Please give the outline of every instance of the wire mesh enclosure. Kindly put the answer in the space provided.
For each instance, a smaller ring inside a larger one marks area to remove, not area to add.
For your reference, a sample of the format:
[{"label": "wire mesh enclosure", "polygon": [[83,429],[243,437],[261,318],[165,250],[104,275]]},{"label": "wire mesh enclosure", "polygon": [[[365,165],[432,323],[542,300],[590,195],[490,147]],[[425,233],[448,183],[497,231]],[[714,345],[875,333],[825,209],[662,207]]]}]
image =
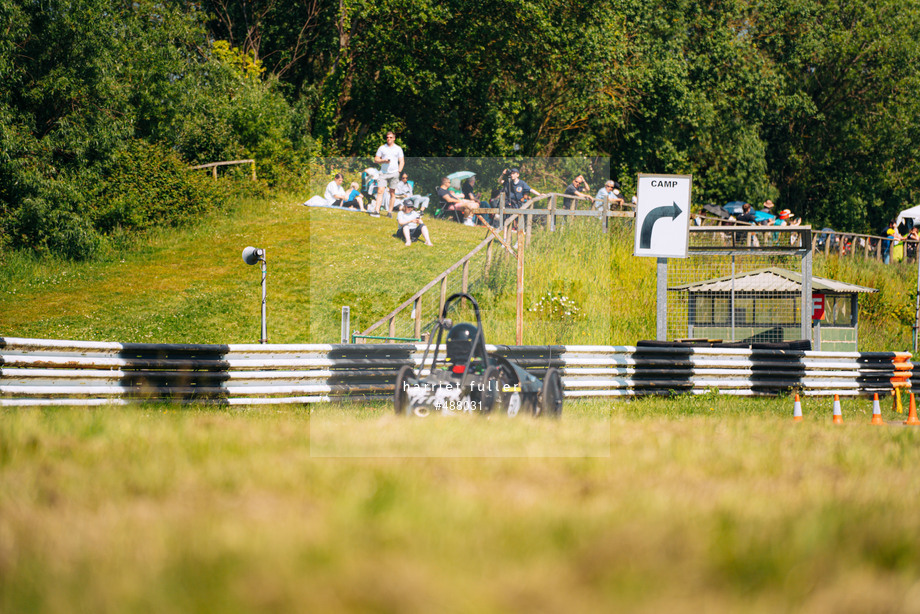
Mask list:
[{"label": "wire mesh enclosure", "polygon": [[703,339],[713,341],[758,343],[791,341],[810,338],[811,229],[806,227],[694,227],[690,231],[689,258],[667,260],[666,271],[667,281],[666,292],[659,286],[659,314],[666,314],[666,340]]}]

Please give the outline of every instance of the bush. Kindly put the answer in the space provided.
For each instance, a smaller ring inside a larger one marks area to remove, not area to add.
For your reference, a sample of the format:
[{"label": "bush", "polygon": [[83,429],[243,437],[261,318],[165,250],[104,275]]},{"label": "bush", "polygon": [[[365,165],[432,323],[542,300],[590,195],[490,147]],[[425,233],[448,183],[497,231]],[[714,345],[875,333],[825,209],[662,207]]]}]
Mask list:
[{"label": "bush", "polygon": [[108,243],[108,236],[120,233],[142,231],[154,226],[182,224],[207,212],[221,208],[227,200],[220,189],[203,171],[189,171],[187,164],[164,146],[133,140],[104,162],[83,170],[75,176],[64,173],[51,177],[42,177],[40,172],[20,172],[12,178],[21,180],[16,199],[9,203],[9,212],[2,222],[10,247],[54,254],[73,260],[87,260],[98,256]]},{"label": "bush", "polygon": [[96,228],[107,235],[119,228],[129,230],[143,230],[156,225],[177,225],[223,206],[225,200],[218,187],[201,171],[191,171],[185,162],[162,145],[154,145],[135,139],[124,149],[116,153],[101,171],[102,179],[90,187],[91,215]]}]

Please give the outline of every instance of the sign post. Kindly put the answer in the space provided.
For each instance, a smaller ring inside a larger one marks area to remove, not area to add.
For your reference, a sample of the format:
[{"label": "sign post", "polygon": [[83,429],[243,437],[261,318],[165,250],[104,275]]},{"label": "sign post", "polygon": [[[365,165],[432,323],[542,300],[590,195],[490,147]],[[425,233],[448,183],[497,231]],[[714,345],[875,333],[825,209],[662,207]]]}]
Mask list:
[{"label": "sign post", "polygon": [[692,175],[655,175],[639,174],[637,186],[637,207],[635,221],[635,256],[663,258],[686,258],[688,253]]},{"label": "sign post", "polygon": [[634,256],[657,258],[657,289],[656,340],[667,341],[667,258],[686,258],[688,254],[692,175],[657,175],[639,174],[637,185],[637,207],[635,221]]}]

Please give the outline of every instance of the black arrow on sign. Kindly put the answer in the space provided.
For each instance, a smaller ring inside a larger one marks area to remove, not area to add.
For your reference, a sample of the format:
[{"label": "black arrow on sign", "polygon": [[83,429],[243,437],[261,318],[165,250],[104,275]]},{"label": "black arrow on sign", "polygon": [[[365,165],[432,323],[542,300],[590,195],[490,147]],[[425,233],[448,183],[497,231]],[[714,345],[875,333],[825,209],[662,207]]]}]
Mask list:
[{"label": "black arrow on sign", "polygon": [[644,219],[640,234],[640,249],[650,249],[651,245],[651,237],[654,224],[661,218],[669,217],[673,220],[677,218],[682,212],[678,205],[674,202],[672,206],[662,206],[651,210]]}]

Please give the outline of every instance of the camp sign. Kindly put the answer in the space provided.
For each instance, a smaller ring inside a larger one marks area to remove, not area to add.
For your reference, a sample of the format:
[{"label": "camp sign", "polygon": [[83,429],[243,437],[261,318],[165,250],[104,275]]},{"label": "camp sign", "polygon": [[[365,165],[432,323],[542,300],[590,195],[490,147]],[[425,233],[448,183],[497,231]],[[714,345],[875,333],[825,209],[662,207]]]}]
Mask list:
[{"label": "camp sign", "polygon": [[659,175],[639,174],[637,186],[637,207],[635,221],[635,256],[667,258],[686,258],[688,254],[688,246],[692,175]]}]

